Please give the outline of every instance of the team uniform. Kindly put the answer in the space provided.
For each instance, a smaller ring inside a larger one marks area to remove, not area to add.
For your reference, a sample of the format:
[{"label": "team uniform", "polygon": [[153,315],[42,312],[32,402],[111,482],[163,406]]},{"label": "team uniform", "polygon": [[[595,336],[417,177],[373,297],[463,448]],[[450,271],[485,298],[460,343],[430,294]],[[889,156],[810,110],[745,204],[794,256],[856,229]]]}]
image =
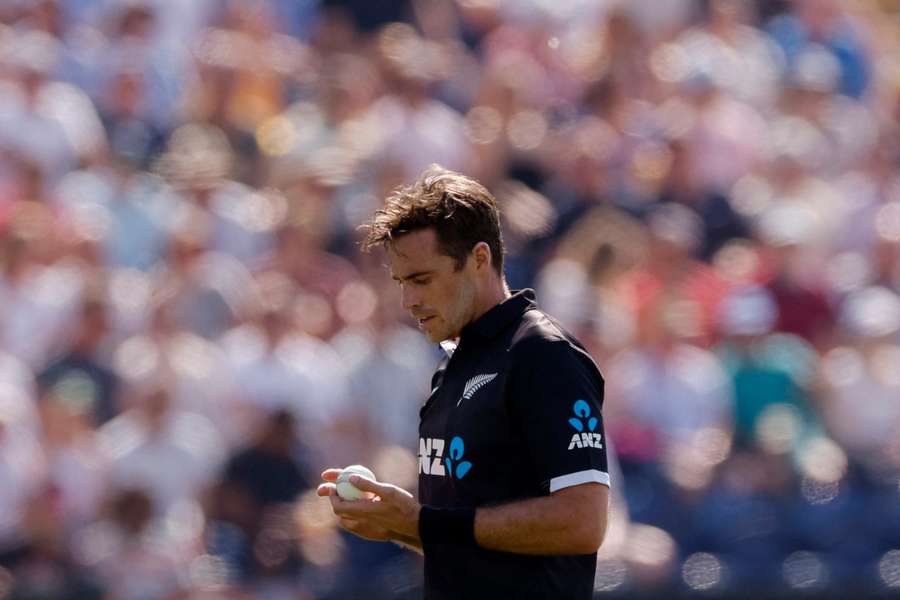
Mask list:
[{"label": "team uniform", "polygon": [[[592,359],[577,340],[536,307],[532,290],[520,291],[464,328],[457,347],[442,344],[447,352],[432,380],[432,393],[420,411],[419,468],[419,499],[421,504],[439,508],[478,507],[543,496],[571,486],[592,482],[609,485],[602,419],[603,379]],[[592,597],[596,555],[550,556],[528,556],[454,544],[425,544],[425,600],[492,598],[527,599],[588,599]]]}]

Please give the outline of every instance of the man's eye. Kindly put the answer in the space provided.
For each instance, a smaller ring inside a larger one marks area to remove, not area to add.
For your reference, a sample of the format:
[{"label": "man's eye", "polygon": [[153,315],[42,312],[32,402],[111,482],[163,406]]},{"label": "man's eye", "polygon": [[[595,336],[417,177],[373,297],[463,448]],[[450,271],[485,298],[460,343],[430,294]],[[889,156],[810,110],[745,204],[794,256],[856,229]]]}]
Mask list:
[{"label": "man's eye", "polygon": [[417,285],[426,285],[431,282],[429,278],[423,278],[421,279],[416,279],[412,280],[413,283]]}]

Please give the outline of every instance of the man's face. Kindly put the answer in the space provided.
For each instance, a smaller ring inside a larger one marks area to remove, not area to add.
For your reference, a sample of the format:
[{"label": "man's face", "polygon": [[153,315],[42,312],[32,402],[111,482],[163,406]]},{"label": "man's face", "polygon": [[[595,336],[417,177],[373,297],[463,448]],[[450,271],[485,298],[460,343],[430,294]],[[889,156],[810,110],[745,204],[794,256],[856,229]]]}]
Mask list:
[{"label": "man's face", "polygon": [[401,298],[404,309],[408,311],[431,342],[435,343],[458,336],[462,328],[471,321],[475,313],[476,289],[474,260],[470,257],[462,269],[456,270],[456,261],[451,257],[440,253],[436,234],[433,229],[429,228],[402,235],[393,240],[388,250],[392,276],[401,285]]}]

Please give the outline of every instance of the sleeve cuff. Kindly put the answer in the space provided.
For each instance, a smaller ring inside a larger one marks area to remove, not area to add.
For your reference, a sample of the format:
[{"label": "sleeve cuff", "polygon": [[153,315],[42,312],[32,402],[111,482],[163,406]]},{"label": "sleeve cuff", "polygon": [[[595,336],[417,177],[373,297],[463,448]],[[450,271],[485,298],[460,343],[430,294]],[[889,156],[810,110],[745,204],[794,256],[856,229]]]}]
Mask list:
[{"label": "sleeve cuff", "polygon": [[609,487],[610,481],[608,473],[593,469],[572,473],[556,477],[550,480],[549,492],[553,493],[561,489],[587,483],[595,482]]}]

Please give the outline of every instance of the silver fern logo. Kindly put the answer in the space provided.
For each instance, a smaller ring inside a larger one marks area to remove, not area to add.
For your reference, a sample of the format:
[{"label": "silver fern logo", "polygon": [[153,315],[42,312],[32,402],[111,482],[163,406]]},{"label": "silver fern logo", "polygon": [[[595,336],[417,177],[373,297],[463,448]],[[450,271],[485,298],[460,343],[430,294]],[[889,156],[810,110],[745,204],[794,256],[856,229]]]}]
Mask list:
[{"label": "silver fern logo", "polygon": [[490,374],[480,374],[473,377],[467,381],[464,387],[464,391],[457,403],[458,407],[463,399],[469,400],[480,389],[497,377],[498,373],[492,373]]}]

